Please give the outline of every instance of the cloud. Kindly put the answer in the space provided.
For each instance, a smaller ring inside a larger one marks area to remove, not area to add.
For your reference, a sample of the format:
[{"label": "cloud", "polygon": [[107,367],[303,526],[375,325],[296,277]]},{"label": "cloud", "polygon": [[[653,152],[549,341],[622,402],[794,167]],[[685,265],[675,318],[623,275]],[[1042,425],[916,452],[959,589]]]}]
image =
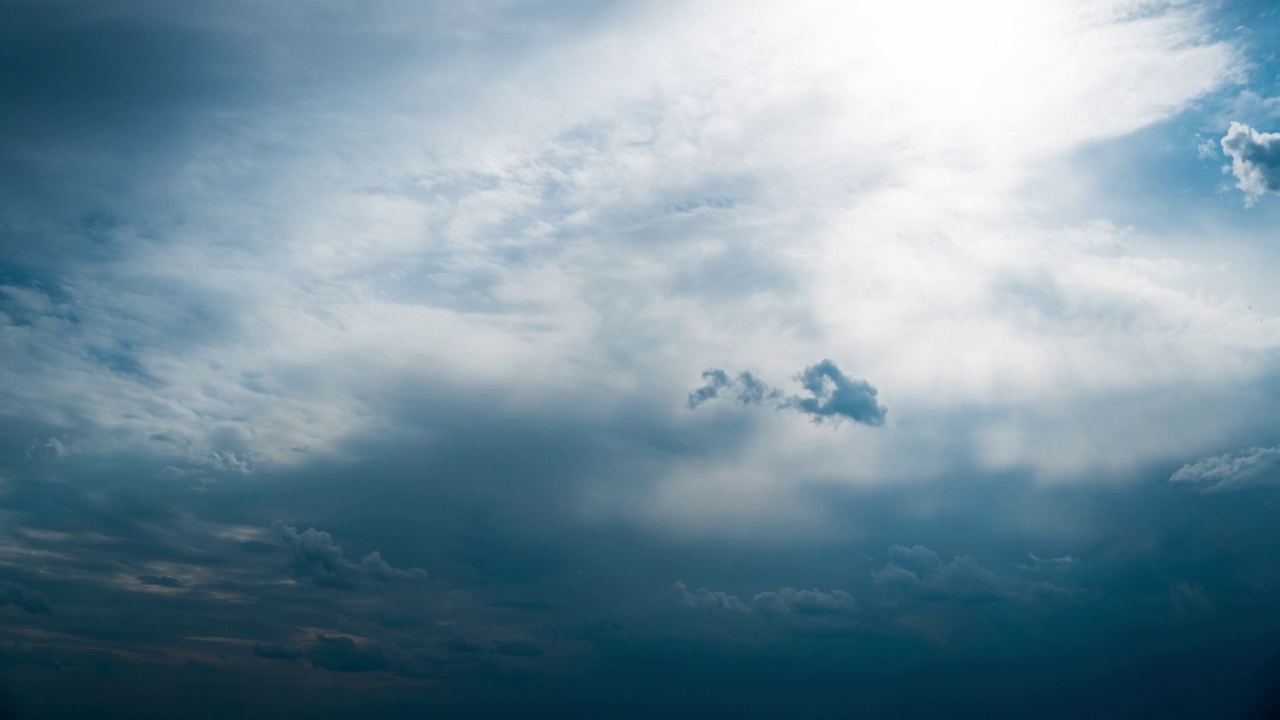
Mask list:
[{"label": "cloud", "polygon": [[13,604],[30,613],[45,614],[51,613],[51,605],[43,594],[29,589],[22,583],[10,581],[0,581],[0,606]]},{"label": "cloud", "polygon": [[44,441],[33,441],[28,447],[26,451],[27,457],[40,456],[62,459],[68,458],[72,453],[71,449],[56,437],[50,437]]},{"label": "cloud", "polygon": [[735,613],[748,614],[752,610],[736,596],[722,591],[713,591],[703,588],[691,591],[683,581],[676,581],[671,588],[671,592],[676,595],[679,602],[684,605],[691,608],[723,610]]},{"label": "cloud", "polygon": [[732,378],[722,369],[710,369],[703,372],[704,385],[688,394],[688,407],[694,408],[725,393],[730,393],[743,404],[768,404],[778,409],[792,409],[808,415],[816,424],[828,419],[848,419],[858,423],[875,426],[883,425],[888,409],[877,401],[878,390],[864,380],[846,376],[834,361],[825,359],[809,367],[794,377],[810,395],[786,395],[781,390],[773,389],[753,374],[745,371]]},{"label": "cloud", "polygon": [[691,592],[683,581],[677,581],[670,589],[681,604],[691,608],[724,610],[739,614],[819,616],[851,612],[854,608],[854,598],[847,592],[840,590],[821,591],[817,589],[799,590],[789,587],[784,587],[777,591],[766,591],[755,595],[749,605],[734,595],[721,591],[713,591],[702,587]]},{"label": "cloud", "polygon": [[140,575],[136,577],[141,584],[170,588],[179,588],[184,586],[183,582],[175,578],[168,576],[146,575]]},{"label": "cloud", "polygon": [[296,648],[280,645],[258,643],[254,643],[253,648],[253,654],[257,656],[269,659],[276,659],[292,661],[300,659],[303,655],[302,651]]},{"label": "cloud", "polygon": [[330,637],[322,634],[316,634],[316,643],[306,654],[313,667],[340,672],[361,672],[387,669],[390,665],[388,659],[380,649],[375,647],[364,647],[351,638],[343,636]]},{"label": "cloud", "polygon": [[826,592],[817,589],[805,590],[796,590],[789,587],[785,587],[776,592],[764,592],[755,596],[752,601],[753,607],[762,613],[777,614],[824,615],[852,611],[854,607],[854,598],[849,593],[839,590],[833,590]]},{"label": "cloud", "polygon": [[1280,485],[1280,446],[1270,447],[1254,447],[1246,450],[1210,457],[1192,464],[1185,465],[1170,476],[1169,482],[1201,484],[1203,492],[1212,492],[1238,490],[1254,487]]},{"label": "cloud", "polygon": [[381,554],[376,550],[363,557],[360,563],[353,563],[345,558],[342,548],[335,543],[329,533],[309,528],[303,533],[277,519],[272,526],[285,543],[294,573],[300,577],[308,577],[319,584],[340,587],[352,587],[360,577],[367,577],[379,580],[410,579],[427,579],[427,571],[417,568],[407,570],[395,568],[382,559]]},{"label": "cloud", "polygon": [[881,569],[872,571],[872,576],[877,584],[900,587],[913,591],[930,600],[952,599],[969,602],[1007,598],[1015,593],[1011,582],[982,566],[969,555],[958,555],[949,563],[943,562],[937,553],[921,545],[911,547],[892,545],[889,550],[890,561]]},{"label": "cloud", "polygon": [[361,561],[361,566],[365,573],[376,579],[382,580],[405,579],[427,579],[428,575],[426,571],[419,568],[404,569],[394,568],[382,559],[380,552],[375,550],[366,555]]},{"label": "cloud", "polygon": [[1232,122],[1221,142],[1222,151],[1232,159],[1231,170],[1237,180],[1237,187],[1246,194],[1246,204],[1251,204],[1266,193],[1280,191],[1280,133],[1259,132],[1251,127],[1240,122]]}]

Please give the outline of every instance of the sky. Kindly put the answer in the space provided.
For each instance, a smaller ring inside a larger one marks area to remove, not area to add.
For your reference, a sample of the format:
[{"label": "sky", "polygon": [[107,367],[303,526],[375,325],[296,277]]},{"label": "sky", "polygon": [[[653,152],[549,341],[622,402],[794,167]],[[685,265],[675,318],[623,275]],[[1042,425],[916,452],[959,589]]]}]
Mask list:
[{"label": "sky", "polygon": [[823,1],[275,0],[0,0],[0,718],[687,717],[1264,718],[1280,712],[1280,116],[1280,11],[1262,0]]}]

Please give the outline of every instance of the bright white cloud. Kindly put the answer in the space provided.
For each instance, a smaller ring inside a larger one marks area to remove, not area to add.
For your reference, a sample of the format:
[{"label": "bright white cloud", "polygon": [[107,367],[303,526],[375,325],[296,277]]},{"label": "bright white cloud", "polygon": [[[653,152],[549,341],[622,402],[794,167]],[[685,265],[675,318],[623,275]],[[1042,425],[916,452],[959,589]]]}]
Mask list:
[{"label": "bright white cloud", "polygon": [[[635,397],[668,409],[673,425],[705,422],[682,407],[685,393],[705,367],[750,367],[779,378],[826,356],[873,385],[892,409],[886,429],[816,427],[802,418],[763,414],[746,424],[755,441],[700,456],[656,462],[657,489],[637,503],[603,494],[594,502],[666,527],[813,517],[793,499],[795,485],[808,481],[877,482],[936,476],[954,462],[1060,478],[1118,471],[1219,440],[1232,429],[1169,412],[1164,399],[1195,378],[1203,404],[1260,372],[1280,325],[1247,316],[1239,302],[1184,292],[1178,282],[1197,269],[1177,260],[1130,255],[1126,230],[1101,222],[1082,227],[1044,226],[1017,190],[1047,159],[1168,117],[1239,75],[1240,59],[1231,45],[1204,41],[1203,18],[1193,4],[1047,3],[702,3],[624,7],[542,45],[533,38],[513,57],[467,66],[466,54],[406,53],[396,69],[324,111],[326,87],[299,87],[300,98],[236,117],[202,139],[174,177],[174,205],[117,232],[126,256],[119,264],[73,263],[60,294],[8,286],[1,377],[13,407],[100,438],[98,448],[147,442],[180,456],[298,463],[356,433],[387,428],[386,402],[417,392],[497,398],[493,412],[539,418],[564,412],[608,419]],[[476,27],[503,21],[500,9],[466,21],[471,54],[498,54]],[[1116,426],[1147,428],[1117,441]],[[570,401],[589,387],[592,402]],[[474,87],[456,81],[475,70]]]}]

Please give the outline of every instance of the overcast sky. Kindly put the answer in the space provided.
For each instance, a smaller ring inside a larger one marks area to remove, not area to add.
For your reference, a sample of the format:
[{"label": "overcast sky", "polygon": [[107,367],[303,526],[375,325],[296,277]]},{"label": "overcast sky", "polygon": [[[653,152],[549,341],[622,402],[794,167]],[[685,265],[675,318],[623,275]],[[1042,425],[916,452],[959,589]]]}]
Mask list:
[{"label": "overcast sky", "polygon": [[1280,105],[1280,13],[1264,0],[811,1],[449,0],[282,1],[0,0],[0,717],[583,717],[1265,717],[1280,677]]}]

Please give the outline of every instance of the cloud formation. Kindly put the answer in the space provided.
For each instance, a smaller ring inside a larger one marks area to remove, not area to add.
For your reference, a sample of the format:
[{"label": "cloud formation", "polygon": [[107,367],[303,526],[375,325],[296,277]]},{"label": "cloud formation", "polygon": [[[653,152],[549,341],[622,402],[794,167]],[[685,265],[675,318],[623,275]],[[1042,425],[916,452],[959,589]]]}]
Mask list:
[{"label": "cloud formation", "polygon": [[22,583],[10,581],[0,581],[0,606],[15,605],[28,613],[47,614],[51,613],[51,607],[49,602],[43,594],[29,589]]},{"label": "cloud formation", "polygon": [[780,390],[773,388],[749,371],[742,371],[732,378],[723,369],[708,369],[701,374],[705,385],[690,392],[688,396],[688,404],[691,409],[723,395],[730,395],[745,405],[767,404],[779,409],[792,409],[808,415],[816,424],[830,418],[836,421],[845,419],[876,427],[884,424],[888,408],[879,402],[877,389],[865,380],[846,376],[836,363],[829,359],[825,359],[807,368],[793,378],[807,391],[808,395],[787,395]]},{"label": "cloud formation", "polygon": [[1185,465],[1169,477],[1170,482],[1201,484],[1203,492],[1229,491],[1280,484],[1280,446],[1270,447],[1257,447],[1207,458],[1192,464]]},{"label": "cloud formation", "polygon": [[749,604],[729,593],[701,588],[691,591],[684,582],[678,581],[672,585],[671,591],[680,603],[690,608],[722,610],[740,614],[749,614],[818,616],[852,612],[855,604],[853,596],[844,591],[836,589],[825,591],[815,589],[799,590],[786,586],[777,591],[762,592],[754,596]]},{"label": "cloud formation", "polygon": [[1253,128],[1240,122],[1232,122],[1226,134],[1221,141],[1222,150],[1232,161],[1231,170],[1237,181],[1237,186],[1246,196],[1246,204],[1252,204],[1265,193],[1280,191],[1280,133],[1259,132]]},{"label": "cloud formation", "polygon": [[359,563],[353,563],[345,558],[342,548],[335,543],[329,533],[310,528],[301,532],[277,519],[272,526],[285,543],[295,576],[309,578],[318,584],[339,587],[352,587],[360,577],[366,577],[378,580],[413,579],[427,579],[427,571],[418,568],[406,569],[395,568],[386,562],[376,550],[363,557]]},{"label": "cloud formation", "polygon": [[935,551],[920,545],[909,547],[894,544],[889,550],[890,561],[881,569],[872,572],[873,579],[879,584],[904,588],[917,593],[924,599],[932,600],[952,599],[967,602],[1002,599],[1013,594],[1011,583],[980,564],[968,555],[958,555],[950,563],[945,563]]}]

